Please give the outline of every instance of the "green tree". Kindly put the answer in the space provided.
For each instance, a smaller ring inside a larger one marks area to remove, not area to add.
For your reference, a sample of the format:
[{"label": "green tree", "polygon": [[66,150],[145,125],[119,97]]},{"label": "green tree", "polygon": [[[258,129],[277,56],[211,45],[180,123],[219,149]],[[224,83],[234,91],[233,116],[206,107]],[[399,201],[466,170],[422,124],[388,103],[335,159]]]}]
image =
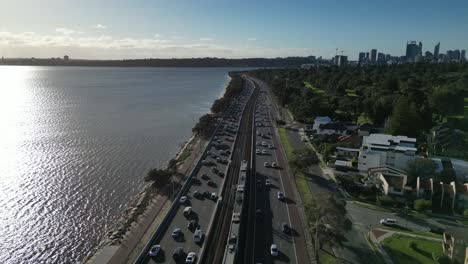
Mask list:
[{"label": "green tree", "polygon": [[414,137],[422,130],[422,126],[420,117],[416,109],[415,105],[410,102],[406,97],[400,96],[397,101],[393,109],[392,115],[390,117],[388,125],[386,129],[389,134],[396,135],[404,135]]},{"label": "green tree", "polygon": [[427,158],[418,158],[408,161],[406,168],[407,175],[408,179],[408,183],[414,183],[419,176],[422,179],[436,178],[438,176],[436,171],[438,167],[436,163],[432,160]]},{"label": "green tree", "polygon": [[335,195],[329,194],[321,194],[316,196],[313,203],[307,204],[305,209],[310,233],[314,237],[315,249],[322,248],[326,245],[333,247],[341,247],[346,240],[345,233],[351,229],[352,223],[346,216],[347,213],[346,208],[346,202],[337,198]]},{"label": "green tree", "polygon": [[293,157],[289,162],[290,166],[294,168],[294,171],[293,176],[295,177],[297,173],[298,172],[302,172],[312,165],[318,163],[318,158],[314,151],[312,149],[308,148],[302,148],[300,149],[294,149],[293,152]]},{"label": "green tree", "polygon": [[172,175],[168,170],[160,169],[151,169],[146,175],[144,180],[147,182],[153,182],[154,186],[159,188],[164,186],[168,184],[170,181]]},{"label": "green tree", "polygon": [[464,217],[468,218],[468,209],[465,209],[463,213]]},{"label": "green tree", "polygon": [[415,210],[422,212],[427,210],[431,208],[432,206],[432,202],[430,200],[418,199],[414,201],[414,205],[413,206]]},{"label": "green tree", "polygon": [[199,122],[196,124],[192,130],[194,133],[198,133],[199,134],[203,137],[208,139],[211,135],[213,131],[215,123],[215,119],[213,115],[209,114],[206,114],[199,118]]},{"label": "green tree", "polygon": [[431,96],[431,105],[436,113],[442,117],[463,114],[464,104],[464,96],[462,90],[455,85],[443,85],[445,86],[440,86],[435,89]]}]

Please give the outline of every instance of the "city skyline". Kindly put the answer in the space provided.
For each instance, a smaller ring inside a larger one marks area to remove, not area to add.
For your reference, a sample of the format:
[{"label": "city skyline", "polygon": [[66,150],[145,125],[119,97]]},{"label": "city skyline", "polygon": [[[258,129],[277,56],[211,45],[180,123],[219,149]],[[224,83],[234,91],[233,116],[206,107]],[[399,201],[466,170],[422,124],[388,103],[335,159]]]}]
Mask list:
[{"label": "city skyline", "polygon": [[449,5],[437,5],[437,1],[393,1],[389,3],[380,0],[378,6],[369,0],[340,3],[336,2],[298,1],[287,3],[280,1],[256,1],[252,3],[243,0],[234,2],[221,2],[209,0],[195,2],[177,1],[128,1],[98,2],[85,0],[78,3],[49,0],[40,3],[30,0],[20,0],[12,3],[0,0],[4,5],[0,30],[0,57],[61,57],[67,53],[72,58],[95,59],[113,59],[215,57],[238,58],[251,57],[322,56],[326,58],[334,57],[337,48],[352,60],[357,60],[359,51],[372,49],[383,50],[388,54],[401,55],[405,53],[403,42],[416,38],[428,47],[442,42],[441,53],[456,49],[466,49],[468,45],[468,36],[462,33],[468,26],[468,3],[456,0]]}]

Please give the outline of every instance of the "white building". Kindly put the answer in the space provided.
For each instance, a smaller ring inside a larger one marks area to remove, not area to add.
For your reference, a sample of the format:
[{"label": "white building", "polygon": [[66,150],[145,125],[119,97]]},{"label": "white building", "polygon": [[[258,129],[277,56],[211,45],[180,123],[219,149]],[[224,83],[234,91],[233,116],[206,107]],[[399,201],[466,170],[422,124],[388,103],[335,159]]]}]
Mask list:
[{"label": "white building", "polygon": [[321,125],[323,125],[328,124],[332,122],[331,118],[327,116],[319,116],[314,119],[313,130],[318,131]]},{"label": "white building", "polygon": [[364,136],[359,156],[358,168],[361,173],[366,173],[370,167],[371,168],[386,166],[390,166],[405,171],[407,162],[417,157],[416,154],[416,139],[403,136],[395,136],[383,134],[371,134],[368,136]]}]

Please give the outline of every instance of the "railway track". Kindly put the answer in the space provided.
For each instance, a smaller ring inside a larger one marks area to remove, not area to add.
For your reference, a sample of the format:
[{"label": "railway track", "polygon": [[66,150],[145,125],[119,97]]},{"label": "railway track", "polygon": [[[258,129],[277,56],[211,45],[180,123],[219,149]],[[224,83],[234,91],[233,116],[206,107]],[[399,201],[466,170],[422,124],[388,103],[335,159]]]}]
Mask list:
[{"label": "railway track", "polygon": [[246,160],[250,161],[251,156],[252,132],[253,127],[252,125],[254,116],[255,104],[256,99],[259,93],[259,90],[256,86],[248,102],[241,118],[238,136],[232,157],[231,165],[228,170],[226,181],[223,192],[223,199],[219,213],[214,221],[216,223],[214,228],[212,229],[210,237],[205,248],[206,252],[200,262],[203,263],[222,263],[230,228],[235,196],[236,188],[240,171],[241,160]]}]

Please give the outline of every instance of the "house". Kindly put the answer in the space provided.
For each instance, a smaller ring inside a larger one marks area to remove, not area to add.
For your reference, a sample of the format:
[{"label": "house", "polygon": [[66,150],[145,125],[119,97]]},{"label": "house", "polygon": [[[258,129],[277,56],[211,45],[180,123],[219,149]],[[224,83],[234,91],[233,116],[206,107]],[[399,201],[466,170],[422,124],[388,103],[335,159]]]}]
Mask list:
[{"label": "house", "polygon": [[407,182],[407,176],[405,172],[389,166],[380,167],[369,169],[369,177],[374,179],[374,181],[378,188],[386,195],[404,196],[404,190],[410,190],[413,188],[406,186]]},{"label": "house", "polygon": [[453,211],[455,207],[456,199],[456,186],[455,182],[452,181],[452,182],[448,184],[442,183],[444,182],[435,183],[435,186],[439,186],[439,188],[435,188],[436,191],[433,197],[433,204],[439,206],[441,207],[439,208],[449,208]]},{"label": "house", "polygon": [[458,205],[457,203],[458,208],[463,209],[464,209],[468,208],[468,183],[466,183],[462,185],[456,185],[456,193],[457,199]]},{"label": "house", "polygon": [[332,122],[331,118],[327,116],[319,116],[314,119],[314,123],[312,127],[312,130],[318,131],[319,127],[322,125],[328,124]]},{"label": "house", "polygon": [[359,157],[358,168],[360,172],[365,174],[370,168],[385,166],[390,166],[400,170],[406,169],[407,162],[416,158],[416,139],[405,136],[395,136],[384,134],[371,134],[368,136],[364,136],[363,138]]},{"label": "house", "polygon": [[362,137],[363,136],[369,136],[372,131],[374,130],[372,125],[368,123],[360,123],[358,127],[358,135]]},{"label": "house", "polygon": [[338,160],[351,160],[354,158],[358,158],[360,149],[354,148],[336,147],[336,155]]},{"label": "house", "polygon": [[416,195],[417,199],[433,200],[432,199],[434,191],[434,187],[433,180],[432,178],[428,179],[422,179],[419,177],[417,177],[416,186]]}]

